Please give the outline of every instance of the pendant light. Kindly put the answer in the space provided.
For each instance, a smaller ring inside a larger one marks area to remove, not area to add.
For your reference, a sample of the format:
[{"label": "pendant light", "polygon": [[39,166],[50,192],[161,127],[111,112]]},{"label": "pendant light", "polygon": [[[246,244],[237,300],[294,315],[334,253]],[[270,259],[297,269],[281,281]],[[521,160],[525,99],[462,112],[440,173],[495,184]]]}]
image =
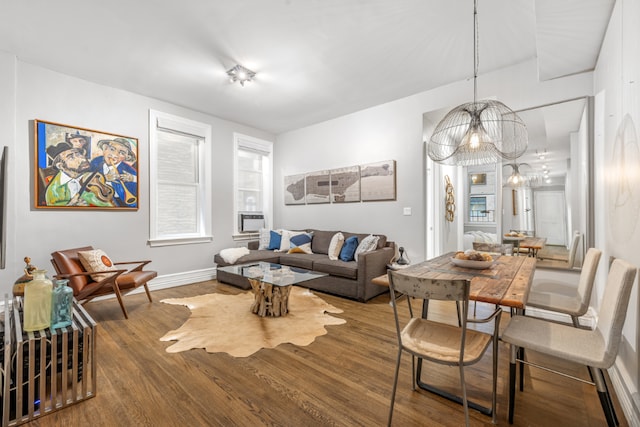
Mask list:
[{"label": "pendant light", "polygon": [[428,145],[428,155],[434,161],[442,164],[463,166],[496,163],[504,159],[512,162],[526,152],[528,141],[527,132],[525,124],[517,114],[501,102],[493,100],[477,100],[478,55],[477,50],[478,27],[477,12],[477,0],[474,0],[474,95],[473,102],[465,103],[451,110],[435,128]]},{"label": "pendant light", "polygon": [[510,166],[512,169],[512,173],[507,179],[507,186],[514,187],[514,188],[523,186],[527,184],[527,178],[520,174],[519,169],[522,166],[531,166],[526,163],[516,164],[518,163],[511,163],[503,166]]}]

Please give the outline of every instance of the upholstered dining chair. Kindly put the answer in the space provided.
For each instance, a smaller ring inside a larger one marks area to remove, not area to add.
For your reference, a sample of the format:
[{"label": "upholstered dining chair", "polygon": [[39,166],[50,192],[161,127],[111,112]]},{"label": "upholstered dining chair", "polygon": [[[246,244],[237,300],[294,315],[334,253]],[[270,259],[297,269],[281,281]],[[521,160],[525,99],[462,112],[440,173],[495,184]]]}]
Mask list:
[{"label": "upholstered dining chair", "polygon": [[575,266],[576,259],[582,238],[582,234],[578,231],[575,231],[572,240],[571,245],[569,250],[568,261],[568,268],[572,270]]},{"label": "upholstered dining chair", "polygon": [[[464,367],[480,361],[488,346],[492,344],[493,353],[492,413],[494,424],[496,420],[496,404],[498,341],[498,334],[501,311],[499,307],[486,319],[468,319],[470,281],[466,279],[450,280],[434,280],[412,276],[402,271],[388,270],[388,276],[398,342],[398,350],[388,422],[389,427],[392,421],[401,357],[404,350],[412,355],[412,387],[415,391],[416,381],[415,357],[450,366],[458,366],[466,426],[469,426],[469,412],[464,371]],[[430,300],[453,301],[462,305],[462,313],[459,326],[439,322],[415,316],[411,304],[411,298],[423,300],[423,305]],[[410,319],[401,325],[398,305],[398,293],[407,297]],[[493,335],[467,328],[467,323],[485,323],[494,322]]]},{"label": "upholstered dining chair", "polygon": [[[602,301],[595,328],[591,331],[527,316],[513,316],[502,334],[502,340],[511,346],[509,373],[509,422],[513,424],[516,386],[516,361],[536,367],[533,363],[517,359],[521,348],[548,355],[586,366],[591,372],[608,425],[612,427],[616,425],[616,418],[606,384],[603,371],[613,365],[617,356],[631,291],[636,275],[636,268],[625,260],[617,259],[613,262],[609,272]],[[561,374],[565,376],[584,381],[566,374]],[[545,368],[548,372],[553,370]]]},{"label": "upholstered dining chair", "polygon": [[575,327],[579,327],[579,317],[583,316],[587,311],[590,303],[593,286],[595,281],[596,273],[602,252],[594,248],[590,248],[587,252],[581,271],[577,288],[572,287],[565,282],[559,281],[547,280],[533,281],[532,287],[527,302],[527,306],[565,314],[570,316]]},{"label": "upholstered dining chair", "polygon": [[[51,261],[57,273],[55,279],[69,279],[69,286],[73,289],[75,297],[82,305],[97,297],[111,294],[115,294],[122,310],[124,317],[128,319],[128,314],[122,299],[122,296],[143,285],[150,303],[152,299],[148,286],[148,282],[157,276],[157,272],[142,269],[152,261],[128,261],[112,262],[107,256],[105,264],[112,268],[106,270],[88,271],[81,260],[79,253],[90,253],[95,250],[92,246],[88,246],[52,252]],[[129,269],[117,269],[121,265],[134,265]]]}]

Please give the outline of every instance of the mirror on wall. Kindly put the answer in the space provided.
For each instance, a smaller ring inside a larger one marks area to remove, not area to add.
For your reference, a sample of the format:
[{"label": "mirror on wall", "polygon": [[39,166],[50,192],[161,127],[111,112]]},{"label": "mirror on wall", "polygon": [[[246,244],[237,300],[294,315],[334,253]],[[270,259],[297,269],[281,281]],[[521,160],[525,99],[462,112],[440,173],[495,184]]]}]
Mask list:
[{"label": "mirror on wall", "polygon": [[[591,236],[589,223],[591,210],[590,189],[591,169],[590,148],[592,144],[591,102],[588,97],[531,108],[517,112],[528,128],[529,142],[527,152],[515,162],[502,162],[502,237],[511,234],[518,237],[511,239],[517,248],[520,239],[527,236],[543,239],[545,245],[537,251],[538,262],[537,267],[580,269],[586,248],[590,246]],[[520,248],[519,252],[528,252],[531,248]]]}]

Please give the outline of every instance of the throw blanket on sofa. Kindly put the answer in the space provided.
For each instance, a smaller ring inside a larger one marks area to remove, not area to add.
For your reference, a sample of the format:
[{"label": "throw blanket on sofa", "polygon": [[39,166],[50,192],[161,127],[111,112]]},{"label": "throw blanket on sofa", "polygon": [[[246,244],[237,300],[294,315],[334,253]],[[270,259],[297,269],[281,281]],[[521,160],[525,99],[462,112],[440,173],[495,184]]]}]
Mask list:
[{"label": "throw blanket on sofa", "polygon": [[232,248],[224,249],[220,251],[220,256],[228,263],[232,264],[236,262],[239,258],[250,253],[249,249],[245,247],[241,247],[237,248]]}]

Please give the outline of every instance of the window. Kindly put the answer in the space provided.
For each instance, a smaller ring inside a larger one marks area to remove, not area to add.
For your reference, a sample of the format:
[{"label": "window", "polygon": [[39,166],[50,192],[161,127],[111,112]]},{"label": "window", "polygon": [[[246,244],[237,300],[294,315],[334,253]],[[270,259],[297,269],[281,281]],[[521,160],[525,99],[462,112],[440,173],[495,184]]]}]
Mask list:
[{"label": "window", "polygon": [[270,227],[273,207],[272,198],[272,142],[234,133],[235,158],[234,165],[235,174],[234,185],[234,227],[233,234],[235,238],[247,237],[252,232],[242,232],[239,220],[241,213],[258,214],[262,213],[265,218],[264,227]]},{"label": "window", "polygon": [[210,198],[211,176],[211,129],[210,125],[151,110],[150,119],[150,246],[157,246],[205,242],[211,241],[211,205]]}]

